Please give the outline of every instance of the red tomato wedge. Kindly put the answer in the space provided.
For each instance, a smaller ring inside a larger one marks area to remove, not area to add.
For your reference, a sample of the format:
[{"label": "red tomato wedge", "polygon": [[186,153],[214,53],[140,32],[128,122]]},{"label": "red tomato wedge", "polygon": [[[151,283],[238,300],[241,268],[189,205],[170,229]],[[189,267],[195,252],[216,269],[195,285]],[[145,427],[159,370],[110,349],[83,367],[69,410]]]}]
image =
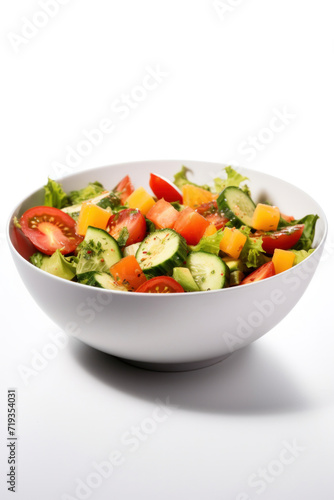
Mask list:
[{"label": "red tomato wedge", "polygon": [[64,254],[68,254],[74,251],[78,245],[82,240],[81,236],[77,235],[75,229],[76,223],[72,217],[57,208],[45,206],[37,206],[26,211],[22,216],[20,220],[20,224],[23,232],[28,239],[33,243],[36,248],[47,255],[51,255],[58,249]]},{"label": "red tomato wedge", "polygon": [[180,190],[171,182],[167,179],[154,173],[150,173],[150,179],[149,184],[151,189],[155,195],[159,199],[163,198],[169,202],[178,202],[182,204],[183,200],[182,194]]},{"label": "red tomato wedge", "polygon": [[274,265],[272,261],[269,262],[264,264],[247,276],[241,283],[241,285],[256,282],[275,275],[275,270]]},{"label": "red tomato wedge", "polygon": [[153,206],[146,215],[146,218],[152,221],[158,229],[169,228],[173,228],[176,221],[179,216],[179,212],[168,202],[163,199],[159,199]]},{"label": "red tomato wedge", "polygon": [[170,277],[164,276],[157,276],[159,277],[152,278],[141,285],[135,292],[148,293],[164,293],[162,294],[171,293],[182,293],[185,291],[182,287],[177,281]]},{"label": "red tomato wedge", "polygon": [[187,208],[181,211],[178,218],[175,223],[173,229],[180,234],[186,239],[188,245],[196,245],[202,237],[206,229],[211,223],[203,217],[197,212],[188,206]]},{"label": "red tomato wedge", "polygon": [[123,258],[115,264],[110,268],[110,272],[115,279],[116,283],[126,287],[130,291],[134,291],[141,285],[147,281],[147,279],[138,262],[135,257],[136,256],[131,255]]},{"label": "red tomato wedge", "polygon": [[214,224],[217,230],[224,228],[226,224],[229,220],[222,211],[218,209],[217,201],[213,201],[201,204],[200,206],[196,208],[196,211],[211,223]]},{"label": "red tomato wedge", "polygon": [[111,216],[108,223],[107,230],[113,237],[117,240],[120,235],[121,231],[124,227],[129,231],[129,236],[125,246],[140,242],[144,239],[146,232],[146,223],[145,218],[139,210],[135,209],[125,209]]},{"label": "red tomato wedge", "polygon": [[120,195],[120,199],[122,204],[124,204],[126,200],[134,191],[134,187],[131,180],[129,176],[127,175],[119,182],[115,189]]},{"label": "red tomato wedge", "polygon": [[262,236],[263,240],[263,250],[271,256],[276,248],[280,249],[287,250],[293,247],[299,240],[303,232],[304,228],[304,224],[297,224],[299,225],[285,227],[280,230],[269,233],[258,231],[254,233],[254,237]]}]

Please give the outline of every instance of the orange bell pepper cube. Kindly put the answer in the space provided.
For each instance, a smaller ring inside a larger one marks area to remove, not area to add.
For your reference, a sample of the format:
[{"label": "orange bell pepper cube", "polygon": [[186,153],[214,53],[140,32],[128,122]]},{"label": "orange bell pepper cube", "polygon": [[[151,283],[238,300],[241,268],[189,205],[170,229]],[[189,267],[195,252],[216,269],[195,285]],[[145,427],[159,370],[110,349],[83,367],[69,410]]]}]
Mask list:
[{"label": "orange bell pepper cube", "polygon": [[142,187],[138,187],[126,200],[130,208],[135,209],[139,209],[143,215],[146,215],[150,208],[156,203],[152,196],[148,194],[146,190]]},{"label": "orange bell pepper cube", "polygon": [[217,199],[218,195],[216,195],[202,188],[198,187],[188,184],[187,184],[182,187],[183,200],[183,204],[194,209],[201,205],[212,201]]},{"label": "orange bell pepper cube", "polygon": [[205,230],[203,237],[207,237],[212,235],[216,233],[217,231],[216,226],[214,224],[210,223],[210,224]]},{"label": "orange bell pepper cube", "polygon": [[225,227],[222,238],[220,242],[220,250],[221,250],[235,259],[238,259],[243,248],[247,240],[247,236],[237,229],[233,228]]},{"label": "orange bell pepper cube", "polygon": [[254,229],[266,231],[273,231],[277,229],[280,218],[280,212],[278,207],[263,204],[259,203],[256,207],[253,214],[252,221],[252,226]]},{"label": "orange bell pepper cube", "polygon": [[274,265],[276,274],[280,273],[289,269],[293,266],[295,258],[295,254],[293,252],[286,250],[276,248],[273,255],[272,261]]},{"label": "orange bell pepper cube", "polygon": [[147,212],[146,217],[153,222],[158,229],[169,228],[173,228],[176,221],[179,216],[179,212],[168,202],[163,199],[159,199],[151,209]]},{"label": "orange bell pepper cube", "polygon": [[111,213],[96,205],[89,202],[84,202],[82,205],[77,223],[77,227],[76,230],[79,235],[85,236],[88,226],[92,226],[97,228],[106,229]]},{"label": "orange bell pepper cube", "polygon": [[110,272],[114,278],[117,284],[124,286],[130,291],[134,291],[142,284],[147,281],[147,279],[134,255],[130,255],[123,258],[115,264],[110,268]]},{"label": "orange bell pepper cube", "polygon": [[188,245],[195,245],[199,242],[203,235],[206,229],[210,224],[206,219],[197,212],[188,206],[187,208],[181,211],[174,225],[174,230],[180,234],[185,238]]}]

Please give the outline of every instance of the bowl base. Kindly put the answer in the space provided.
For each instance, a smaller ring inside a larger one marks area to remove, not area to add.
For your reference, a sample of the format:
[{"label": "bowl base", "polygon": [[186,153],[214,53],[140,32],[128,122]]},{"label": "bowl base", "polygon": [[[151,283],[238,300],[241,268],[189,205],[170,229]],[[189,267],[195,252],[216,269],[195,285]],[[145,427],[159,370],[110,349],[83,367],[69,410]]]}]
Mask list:
[{"label": "bowl base", "polygon": [[166,363],[144,362],[129,359],[121,358],[117,358],[128,364],[144,369],[153,371],[166,372],[174,372],[189,371],[201,369],[215,364],[220,362],[229,357],[231,353],[229,353],[219,357],[201,361],[194,362],[174,363]]}]

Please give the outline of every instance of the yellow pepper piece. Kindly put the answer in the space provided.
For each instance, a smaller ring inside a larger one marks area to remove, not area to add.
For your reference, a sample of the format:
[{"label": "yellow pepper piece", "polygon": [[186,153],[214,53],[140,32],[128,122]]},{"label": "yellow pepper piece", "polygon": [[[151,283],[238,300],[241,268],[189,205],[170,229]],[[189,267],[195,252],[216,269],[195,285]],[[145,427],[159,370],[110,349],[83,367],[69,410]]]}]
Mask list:
[{"label": "yellow pepper piece", "polygon": [[146,215],[150,209],[155,203],[154,199],[147,192],[143,187],[138,187],[125,201],[129,204],[129,208],[136,209],[140,210],[143,215]]},{"label": "yellow pepper piece", "polygon": [[277,274],[289,269],[292,267],[295,259],[295,255],[293,252],[276,248],[273,255],[272,261],[274,265],[275,269],[275,274]]},{"label": "yellow pepper piece", "polygon": [[103,229],[106,229],[108,221],[111,215],[110,212],[96,205],[89,202],[84,202],[81,209],[77,223],[77,227],[76,229],[78,234],[84,236],[86,233],[88,226],[91,226]]},{"label": "yellow pepper piece", "polygon": [[256,207],[252,219],[252,226],[254,229],[266,231],[272,231],[276,230],[279,222],[280,216],[280,212],[278,207],[263,204],[259,203]]},{"label": "yellow pepper piece", "polygon": [[220,242],[220,250],[221,250],[235,259],[238,259],[241,252],[247,240],[247,236],[242,233],[242,232],[235,228],[231,228],[225,227],[222,238]]},{"label": "yellow pepper piece", "polygon": [[205,230],[205,231],[202,237],[205,237],[210,236],[216,233],[217,231],[217,230],[214,224],[210,224]]},{"label": "yellow pepper piece", "polygon": [[200,204],[207,203],[216,199],[217,199],[218,195],[213,194],[207,190],[187,184],[182,187],[183,201],[183,205],[196,209]]}]

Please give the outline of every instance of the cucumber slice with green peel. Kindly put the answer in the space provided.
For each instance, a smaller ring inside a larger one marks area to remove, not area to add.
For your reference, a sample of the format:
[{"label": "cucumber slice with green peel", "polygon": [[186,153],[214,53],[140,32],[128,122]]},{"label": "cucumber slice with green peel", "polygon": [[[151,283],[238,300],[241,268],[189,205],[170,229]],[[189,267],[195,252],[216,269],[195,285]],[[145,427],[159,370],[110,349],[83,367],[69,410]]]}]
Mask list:
[{"label": "cucumber slice with green peel", "polygon": [[[68,214],[73,218],[74,218],[76,221],[80,213],[82,207],[82,203],[81,203],[79,204],[78,204],[63,208],[62,211]],[[105,191],[105,192],[87,201],[94,204],[98,204],[101,200],[107,197],[108,197],[108,191]]]},{"label": "cucumber slice with green peel", "polygon": [[172,276],[182,287],[186,292],[189,292],[200,291],[200,290],[193,277],[189,269],[184,267],[175,267],[173,270],[173,274]]},{"label": "cucumber slice with green peel", "polygon": [[88,271],[83,273],[77,274],[78,283],[79,282],[83,284],[88,284],[88,283],[92,277],[95,273],[97,271]]},{"label": "cucumber slice with green peel", "polygon": [[229,278],[230,272],[228,267],[224,261],[219,257],[210,253],[200,251],[198,252],[191,252],[187,258],[187,265],[196,283],[201,291],[214,290],[220,289],[229,286]]},{"label": "cucumber slice with green peel", "polygon": [[230,286],[236,286],[240,284],[244,278],[245,276],[243,272],[239,270],[236,270],[230,273]]},{"label": "cucumber slice with green peel", "polygon": [[186,240],[179,234],[173,230],[169,229],[161,229],[150,234],[142,241],[136,254],[136,258],[140,266],[146,275],[152,277],[162,275],[171,275],[174,267],[178,267],[184,265],[187,254],[187,247]]},{"label": "cucumber slice with green peel", "polygon": [[79,282],[81,280],[81,276],[91,271],[100,272],[108,271],[110,267],[122,258],[122,253],[115,239],[108,233],[105,230],[89,226],[84,239],[80,246],[78,257],[79,259],[76,270]]},{"label": "cucumber slice with green peel", "polygon": [[244,191],[237,187],[229,186],[224,189],[220,194],[217,200],[218,208],[224,212],[224,213],[236,227],[241,227],[242,225],[246,225],[252,228],[252,219],[254,211],[256,207],[255,203],[252,200]]},{"label": "cucumber slice with green peel", "polygon": [[92,273],[92,275],[86,284],[92,286],[105,289],[123,291],[127,291],[129,290],[122,285],[118,284],[117,284],[116,280],[108,273],[104,272],[95,272],[97,273]]}]

